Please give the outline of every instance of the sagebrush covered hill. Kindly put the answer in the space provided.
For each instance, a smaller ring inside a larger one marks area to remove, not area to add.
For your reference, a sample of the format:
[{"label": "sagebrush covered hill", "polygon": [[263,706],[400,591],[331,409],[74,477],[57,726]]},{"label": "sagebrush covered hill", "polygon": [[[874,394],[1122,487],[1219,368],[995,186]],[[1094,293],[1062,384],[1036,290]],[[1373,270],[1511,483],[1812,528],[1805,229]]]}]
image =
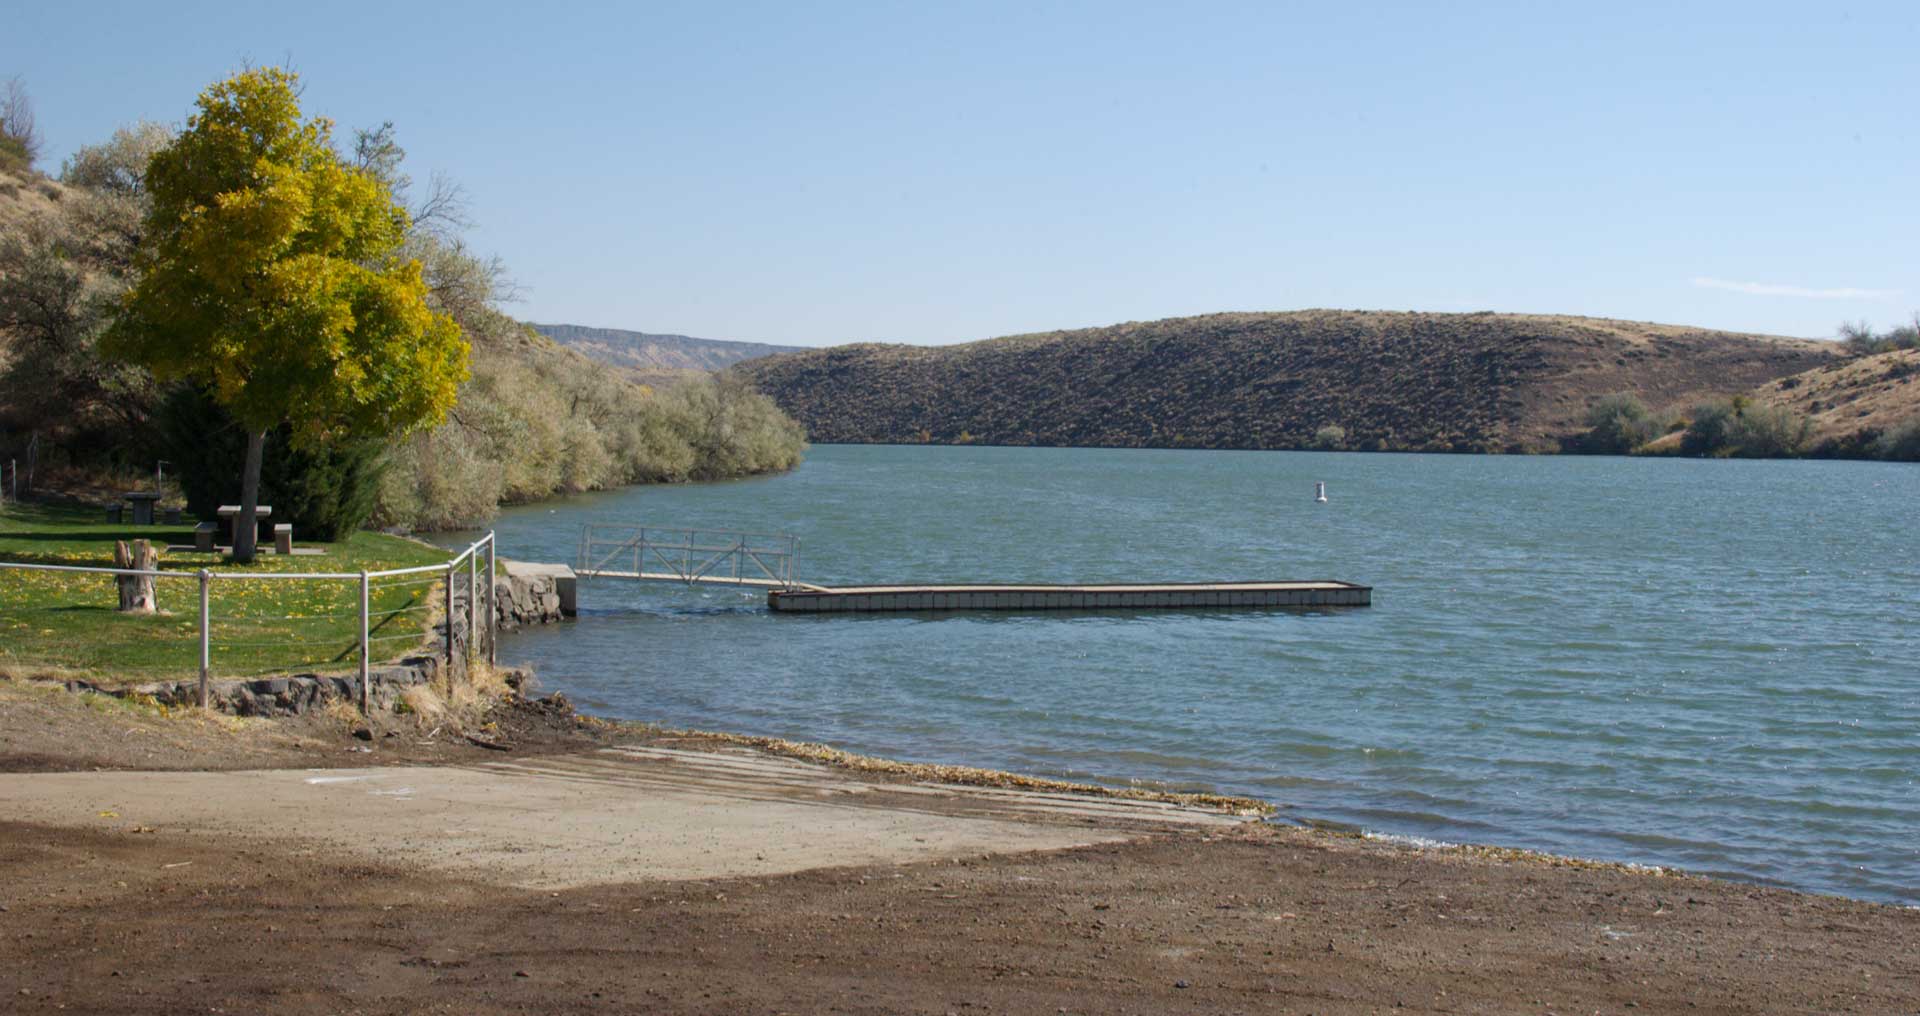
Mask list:
[{"label": "sagebrush covered hill", "polygon": [[1920,348],[1879,353],[1826,364],[1761,386],[1751,394],[1756,402],[1781,405],[1807,418],[1811,425],[1813,445],[1845,453],[1861,452],[1866,441],[1920,418]]},{"label": "sagebrush covered hill", "polygon": [[1229,313],[1001,338],[946,347],[862,344],[755,359],[731,368],[768,394],[819,442],[890,443],[918,442],[1127,447],[1304,448],[1339,427],[1343,447],[1387,450],[1552,451],[1583,430],[1587,408],[1602,394],[1633,391],[1650,404],[1678,406],[1731,394],[1842,360],[1833,343],[1605,319],[1507,314],[1443,314],[1310,310],[1284,313]]}]

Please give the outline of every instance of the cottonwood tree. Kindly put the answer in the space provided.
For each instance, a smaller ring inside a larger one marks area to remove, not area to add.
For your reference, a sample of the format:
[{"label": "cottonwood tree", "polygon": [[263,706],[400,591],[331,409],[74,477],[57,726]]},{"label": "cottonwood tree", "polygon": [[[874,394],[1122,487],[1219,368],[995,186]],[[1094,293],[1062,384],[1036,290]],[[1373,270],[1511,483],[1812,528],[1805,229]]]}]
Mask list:
[{"label": "cottonwood tree", "polygon": [[206,386],[248,433],[233,556],[249,562],[254,554],[259,480],[265,435],[284,422],[295,445],[312,445],[343,437],[394,436],[444,419],[468,373],[469,346],[452,319],[429,308],[419,262],[400,257],[409,218],[379,178],[344,161],[333,146],[330,120],[302,117],[293,73],[271,68],[247,70],[205,90],[184,131],[152,157],[144,178],[151,205],[137,262],[140,275],[104,345],[110,353],[144,365],[159,378],[192,380]]}]

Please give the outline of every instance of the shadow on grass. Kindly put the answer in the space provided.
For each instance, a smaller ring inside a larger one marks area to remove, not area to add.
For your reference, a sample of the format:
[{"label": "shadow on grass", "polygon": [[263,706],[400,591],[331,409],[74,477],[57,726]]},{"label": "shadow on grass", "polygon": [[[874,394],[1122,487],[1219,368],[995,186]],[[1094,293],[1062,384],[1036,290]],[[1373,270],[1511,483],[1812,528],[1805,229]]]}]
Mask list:
[{"label": "shadow on grass", "polygon": [[14,532],[0,531],[0,542],[40,542],[63,543],[144,539],[157,543],[177,543],[190,545],[193,540],[194,530],[177,530],[154,527],[122,530],[59,532]]}]

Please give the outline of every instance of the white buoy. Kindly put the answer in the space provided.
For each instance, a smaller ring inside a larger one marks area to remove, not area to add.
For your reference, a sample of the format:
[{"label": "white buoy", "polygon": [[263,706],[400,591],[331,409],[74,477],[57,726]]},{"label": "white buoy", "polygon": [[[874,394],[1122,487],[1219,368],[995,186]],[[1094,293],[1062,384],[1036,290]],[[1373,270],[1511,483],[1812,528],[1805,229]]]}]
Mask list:
[{"label": "white buoy", "polygon": [[1326,493],[1326,484],[1323,482],[1316,482],[1315,502],[1320,503],[1327,503],[1328,499]]}]

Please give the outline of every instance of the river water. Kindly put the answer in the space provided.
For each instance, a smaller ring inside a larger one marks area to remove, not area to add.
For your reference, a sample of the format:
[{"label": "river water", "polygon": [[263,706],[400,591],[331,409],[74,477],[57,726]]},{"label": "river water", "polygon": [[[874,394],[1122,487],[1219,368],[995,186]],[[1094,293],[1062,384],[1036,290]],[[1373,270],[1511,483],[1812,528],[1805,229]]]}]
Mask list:
[{"label": "river water", "polygon": [[[630,488],[505,511],[496,526],[504,556],[571,562],[582,522],[640,522],[790,532],[802,538],[800,578],[817,583],[1341,579],[1375,586],[1373,607],[1343,611],[803,616],[768,614],[762,594],[604,581],[582,584],[578,622],[504,638],[502,662],[533,664],[547,690],[563,690],[588,711],[667,724],[822,741],[856,752],[1084,779],[1249,794],[1287,806],[1282,817],[1338,822],[1389,835],[1536,848],[1914,905],[1920,895],[1920,467],[1898,464],[952,447],[817,446],[795,473],[741,482]],[[1328,483],[1330,503],[1313,503],[1313,482]]]}]

